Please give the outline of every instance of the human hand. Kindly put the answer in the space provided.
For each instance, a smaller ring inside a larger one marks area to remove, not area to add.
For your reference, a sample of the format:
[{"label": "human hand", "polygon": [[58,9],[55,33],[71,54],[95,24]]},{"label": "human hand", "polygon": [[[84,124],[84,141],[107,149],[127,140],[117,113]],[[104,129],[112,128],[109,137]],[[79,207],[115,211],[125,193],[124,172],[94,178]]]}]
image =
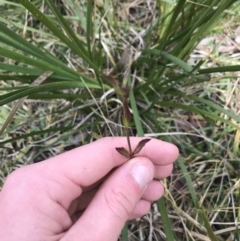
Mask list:
[{"label": "human hand", "polygon": [[[172,144],[153,139],[145,146],[137,156],[129,161],[115,150],[115,147],[127,146],[126,139],[121,137],[107,137],[39,163],[23,167],[10,174],[6,181],[0,194],[0,240],[7,241],[73,241],[78,240],[85,241],[116,241],[126,221],[135,218],[142,216],[148,212],[152,201],[159,199],[163,195],[164,189],[161,183],[152,178],[162,179],[170,175],[174,162],[178,155],[178,149]],[[132,146],[135,147],[142,138],[131,137]]]}]

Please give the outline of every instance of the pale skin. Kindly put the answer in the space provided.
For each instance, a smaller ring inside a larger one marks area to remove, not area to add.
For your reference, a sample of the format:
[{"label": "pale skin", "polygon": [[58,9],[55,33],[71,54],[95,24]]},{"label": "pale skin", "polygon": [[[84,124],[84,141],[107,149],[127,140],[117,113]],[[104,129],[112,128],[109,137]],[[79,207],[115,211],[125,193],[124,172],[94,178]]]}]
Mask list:
[{"label": "pale skin", "polygon": [[[122,137],[107,137],[54,157],[45,161],[20,168],[9,175],[0,193],[0,240],[9,241],[23,240],[28,241],[103,241],[117,241],[123,227],[127,220],[143,216],[149,211],[152,202],[158,199],[163,195],[164,189],[161,183],[157,179],[163,179],[171,174],[174,162],[178,156],[178,149],[172,144],[153,139],[130,161],[116,151],[115,147],[127,147],[126,139]],[[142,138],[132,137],[130,142],[134,148]]]}]

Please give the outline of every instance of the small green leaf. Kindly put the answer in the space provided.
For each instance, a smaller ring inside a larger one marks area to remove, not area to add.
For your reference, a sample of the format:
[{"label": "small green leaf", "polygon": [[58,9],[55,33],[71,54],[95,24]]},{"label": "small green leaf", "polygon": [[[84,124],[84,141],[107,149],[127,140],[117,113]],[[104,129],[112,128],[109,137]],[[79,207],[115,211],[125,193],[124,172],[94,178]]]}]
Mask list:
[{"label": "small green leaf", "polygon": [[117,148],[115,148],[119,153],[127,158],[130,158],[130,154],[129,153],[125,148],[121,147]]},{"label": "small green leaf", "polygon": [[148,142],[152,139],[144,139],[140,141],[133,152],[133,155],[138,154],[140,152],[147,142]]}]

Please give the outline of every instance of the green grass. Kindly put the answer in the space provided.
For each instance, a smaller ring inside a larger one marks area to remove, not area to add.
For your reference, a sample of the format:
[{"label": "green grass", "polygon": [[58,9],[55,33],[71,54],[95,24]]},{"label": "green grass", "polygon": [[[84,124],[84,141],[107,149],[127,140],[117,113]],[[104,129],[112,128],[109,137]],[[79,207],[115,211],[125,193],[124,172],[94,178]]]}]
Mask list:
[{"label": "green grass", "polygon": [[[240,225],[239,193],[239,142],[240,138],[239,125],[239,82],[240,58],[238,53],[221,53],[218,48],[225,45],[228,39],[234,45],[234,33],[239,21],[239,1],[209,1],[198,0],[194,2],[181,0],[177,1],[105,1],[97,7],[94,1],[58,1],[57,6],[51,0],[19,1],[0,1],[0,48],[0,125],[4,127],[0,139],[0,154],[2,161],[0,165],[0,181],[2,186],[7,174],[20,166],[39,161],[92,141],[100,136],[119,136],[125,133],[122,121],[122,107],[121,86],[130,86],[129,103],[134,117],[130,123],[132,135],[150,136],[174,143],[179,147],[181,155],[170,178],[163,181],[166,190],[163,198],[153,205],[152,212],[139,221],[129,222],[128,240],[139,240],[140,236],[147,240],[235,240],[239,240],[238,230]],[[198,43],[207,36],[212,36],[215,40],[199,49]],[[53,73],[43,83],[35,82],[38,77],[49,71]],[[111,75],[114,81],[108,81]],[[125,228],[124,241],[127,234]]]}]

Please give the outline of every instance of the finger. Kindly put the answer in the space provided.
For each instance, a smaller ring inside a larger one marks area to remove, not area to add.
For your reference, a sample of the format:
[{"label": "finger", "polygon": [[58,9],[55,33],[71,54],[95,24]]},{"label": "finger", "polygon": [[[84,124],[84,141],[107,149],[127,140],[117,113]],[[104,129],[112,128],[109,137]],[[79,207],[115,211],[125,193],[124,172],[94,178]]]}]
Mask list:
[{"label": "finger", "polygon": [[141,198],[141,199],[151,202],[158,200],[163,194],[164,192],[164,188],[162,184],[158,181],[152,181],[148,186],[144,193],[143,194]]},{"label": "finger", "polygon": [[[96,186],[95,188],[89,191],[85,192],[83,192],[81,196],[75,200],[74,201],[71,205],[68,212],[70,216],[71,215],[76,211],[80,211],[86,208],[89,204],[96,193],[99,187],[100,186]],[[154,201],[158,199],[163,195],[164,189],[163,185],[158,181],[154,181],[149,184],[149,185],[143,195],[142,198],[148,201]],[[164,166],[154,166],[155,168],[155,173],[154,177],[160,179],[168,177],[172,172],[173,166],[171,163],[170,165]]]},{"label": "finger", "polygon": [[173,164],[171,164],[169,165],[163,166],[155,165],[155,173],[154,177],[158,179],[162,179],[168,177],[172,172],[173,168]]},{"label": "finger", "polygon": [[[88,207],[86,206],[88,206],[98,190],[98,188],[95,188],[88,192],[84,192],[80,197],[73,201],[69,208],[68,212],[71,217],[74,213],[78,213],[82,211]],[[158,181],[152,181],[148,186],[144,192],[141,198],[142,199],[151,202],[158,200],[163,194],[164,192],[164,188],[162,184]]]},{"label": "finger", "polygon": [[130,220],[138,218],[143,216],[147,214],[149,211],[151,207],[151,202],[144,200],[141,199],[137,204],[133,211],[129,216],[128,220]]},{"label": "finger", "polygon": [[[81,186],[88,186],[94,183],[100,179],[108,173],[111,169],[120,165],[127,161],[128,159],[118,153],[115,148],[118,147],[123,147],[127,148],[127,143],[125,137],[110,137],[108,138],[103,138],[97,141],[92,143],[62,154],[47,161],[42,163],[43,165],[46,164],[52,169],[56,170],[61,171],[72,178],[73,180],[77,180]],[[178,155],[178,149],[172,144],[155,139],[151,139],[137,156],[143,156],[151,160],[154,164],[159,165],[167,165],[175,161]],[[143,139],[138,137],[132,137],[131,141],[133,148],[137,145],[139,141]]]},{"label": "finger", "polygon": [[[76,241],[77,234],[81,233],[81,240],[83,241],[92,239],[92,241],[99,240],[111,241],[117,239],[125,223],[133,212],[147,186],[152,180],[154,172],[154,167],[151,161],[143,157],[139,157],[131,160],[120,167],[104,182],[88,207],[79,219],[67,233],[65,239]],[[91,229],[91,234],[89,233],[89,229],[94,226],[94,229]],[[146,208],[142,211],[145,212]]]},{"label": "finger", "polygon": [[[101,138],[100,140],[54,157],[44,162],[38,163],[38,170],[41,174],[42,178],[51,180],[52,185],[48,187],[51,192],[51,198],[62,206],[67,209],[73,200],[77,198],[82,192],[82,188],[93,184],[102,178],[114,168],[123,164],[127,159],[116,151],[115,147],[123,147],[127,148],[126,138],[118,137]],[[168,165],[174,161],[178,155],[178,149],[172,144],[155,139],[151,139],[138,155],[144,156],[157,165]],[[131,141],[133,148],[137,145],[139,141],[143,139],[139,137],[132,137]]]},{"label": "finger", "polygon": [[[99,187],[99,185],[97,185],[97,186],[90,190],[91,191],[83,192],[81,196],[74,201],[71,205],[68,212],[71,216],[75,211],[80,211],[86,208],[96,193]],[[158,199],[163,195],[164,189],[162,184],[158,181],[154,181],[149,184],[149,185],[142,197],[142,199],[145,199],[149,201],[154,201]],[[168,177],[172,172],[173,166],[171,163],[170,165],[164,166],[154,166],[155,168],[155,173],[154,177],[160,179],[162,179]]]}]

